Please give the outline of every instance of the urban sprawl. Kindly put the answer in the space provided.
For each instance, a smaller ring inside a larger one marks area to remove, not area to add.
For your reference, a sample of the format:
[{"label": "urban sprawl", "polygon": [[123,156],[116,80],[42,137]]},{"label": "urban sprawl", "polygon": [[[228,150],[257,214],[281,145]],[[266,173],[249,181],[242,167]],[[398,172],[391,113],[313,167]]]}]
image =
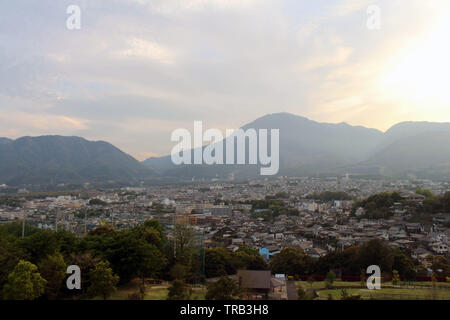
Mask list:
[{"label": "urban sprawl", "polygon": [[[276,179],[257,179],[243,182],[225,181],[193,182],[185,184],[144,188],[129,187],[113,190],[94,190],[55,196],[31,197],[26,189],[21,189],[16,198],[20,205],[2,202],[0,210],[0,223],[6,223],[16,220],[21,220],[38,228],[55,230],[62,229],[71,231],[81,236],[103,224],[108,224],[116,229],[128,229],[142,224],[147,220],[156,219],[163,227],[168,239],[175,225],[182,223],[190,225],[200,237],[205,248],[222,247],[234,252],[243,246],[255,249],[267,260],[285,248],[291,247],[300,249],[313,258],[319,258],[330,252],[360,245],[374,238],[388,240],[390,246],[407,249],[412,258],[429,267],[426,257],[431,254],[448,256],[448,249],[450,242],[450,210],[424,215],[424,205],[427,195],[416,190],[425,190],[437,196],[443,196],[450,188],[449,183],[424,180],[389,181],[351,178],[347,177],[303,178],[280,177]],[[384,213],[374,217],[369,214],[370,205],[357,205],[372,195],[396,192],[398,200],[389,204]]]}]

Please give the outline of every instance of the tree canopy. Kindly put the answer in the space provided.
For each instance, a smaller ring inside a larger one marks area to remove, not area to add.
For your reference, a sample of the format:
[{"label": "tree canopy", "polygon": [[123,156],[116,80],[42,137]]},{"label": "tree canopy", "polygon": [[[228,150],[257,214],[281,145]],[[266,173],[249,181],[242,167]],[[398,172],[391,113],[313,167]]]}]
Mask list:
[{"label": "tree canopy", "polygon": [[36,265],[21,259],[12,272],[8,275],[8,280],[4,287],[3,293],[6,300],[34,300],[40,297],[44,292],[47,281],[41,276]]}]

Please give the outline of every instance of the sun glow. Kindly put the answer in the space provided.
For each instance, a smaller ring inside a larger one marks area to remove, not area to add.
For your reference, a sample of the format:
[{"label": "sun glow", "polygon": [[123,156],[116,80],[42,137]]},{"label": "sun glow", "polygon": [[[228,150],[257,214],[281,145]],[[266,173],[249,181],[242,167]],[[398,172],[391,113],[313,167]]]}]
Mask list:
[{"label": "sun glow", "polygon": [[449,79],[450,71],[450,14],[446,14],[426,36],[415,48],[411,48],[399,58],[395,58],[389,67],[389,71],[386,76],[382,79],[382,87],[384,92],[392,96],[417,105],[417,106],[442,108],[444,106],[450,107],[450,83]]}]

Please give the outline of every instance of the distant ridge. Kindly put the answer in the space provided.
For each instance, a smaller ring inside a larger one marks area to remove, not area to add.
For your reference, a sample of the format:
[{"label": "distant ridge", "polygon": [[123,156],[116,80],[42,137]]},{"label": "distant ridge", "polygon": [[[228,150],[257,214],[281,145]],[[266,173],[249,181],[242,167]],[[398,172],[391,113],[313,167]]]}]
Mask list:
[{"label": "distant ridge", "polygon": [[0,184],[14,185],[29,184],[48,184],[71,183],[100,182],[110,181],[131,183],[154,175],[153,171],[140,163],[135,159],[107,142],[101,141],[89,141],[83,138],[77,137],[51,136],[41,136],[37,137],[24,137],[14,140],[0,137]]},{"label": "distant ridge", "polygon": [[[263,116],[248,124],[244,125],[242,129],[280,129],[280,166],[279,175],[297,176],[302,175],[355,174],[394,177],[407,177],[412,175],[421,178],[450,179],[450,123],[414,122],[403,122],[395,125],[384,133],[378,130],[341,123],[337,124],[316,122],[303,117],[286,113],[276,113]],[[239,178],[259,176],[259,168],[255,165],[188,165],[176,166],[172,164],[170,156],[149,158],[141,163],[109,143],[102,141],[88,141],[82,137],[53,136],[25,137],[14,140],[7,138],[0,138],[0,185],[18,186],[27,184],[44,185],[96,182],[112,182],[131,184],[154,178],[186,179],[197,178],[227,178],[233,175]]]},{"label": "distant ridge", "polygon": [[[450,131],[450,123],[416,122],[403,122],[395,125],[384,133],[375,129],[370,129],[360,126],[352,126],[346,123],[335,124],[318,122],[299,116],[287,113],[266,114],[241,128],[269,129],[280,128],[280,175],[313,175],[340,174],[349,173],[405,177],[412,173],[422,177],[450,177],[450,172],[447,168],[450,158],[447,147],[443,142],[447,137],[445,133]],[[170,156],[148,159],[142,162],[163,176],[207,178],[214,177],[226,177],[232,174],[243,177],[257,175],[259,171],[255,166],[230,166],[218,165],[208,166],[204,165],[174,166],[171,162]],[[427,153],[427,158],[422,154]]]}]

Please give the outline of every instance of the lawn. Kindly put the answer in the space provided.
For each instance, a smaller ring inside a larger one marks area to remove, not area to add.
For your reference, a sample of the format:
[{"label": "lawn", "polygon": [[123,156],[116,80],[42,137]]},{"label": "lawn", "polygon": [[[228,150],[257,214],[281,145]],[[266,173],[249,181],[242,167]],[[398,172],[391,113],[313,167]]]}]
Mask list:
[{"label": "lawn", "polygon": [[[380,290],[356,289],[347,289],[347,293],[350,295],[360,295],[362,299],[398,300],[450,300],[450,290],[428,289],[412,289],[390,288],[383,288]],[[341,289],[333,289],[331,290],[322,290],[318,291],[320,300],[327,299],[330,294],[334,300],[341,300]]]},{"label": "lawn", "polygon": [[[432,282],[417,282],[403,283],[395,287],[391,282],[383,282],[381,285],[381,290],[369,290],[366,288],[361,288],[360,282],[346,282],[338,280],[333,283],[334,289],[325,289],[325,281],[316,281],[312,283],[312,288],[317,290],[320,300],[327,300],[329,295],[335,300],[340,300],[342,293],[341,289],[346,288],[348,295],[360,295],[362,299],[402,300],[450,300],[450,283],[437,283],[438,288],[432,289]],[[166,300],[168,292],[169,283],[164,283],[159,285],[147,285],[144,300]],[[127,300],[130,295],[139,291],[137,283],[133,282],[121,287],[108,299],[115,300]],[[205,288],[201,286],[194,286],[192,290],[191,300],[205,300]],[[301,286],[305,289],[311,289],[311,284],[306,281],[295,281],[297,287]]]},{"label": "lawn", "polygon": [[[398,285],[404,288],[417,288],[415,289],[424,288],[432,288],[432,282],[421,282],[415,281],[413,282],[402,282]],[[348,282],[337,280],[333,284],[333,286],[338,288],[343,287],[350,288],[358,288],[361,286],[360,282]],[[325,288],[325,281],[316,281],[312,283],[312,289],[321,289]],[[305,289],[311,289],[311,284],[306,281],[296,281],[297,286],[301,285]],[[445,287],[450,289],[450,282],[438,282],[435,284],[439,287]],[[383,282],[382,287],[384,286],[389,287],[393,287],[392,282]]]},{"label": "lawn", "polygon": [[[311,289],[309,288],[318,289],[324,289],[325,287],[325,282],[323,281],[316,281],[312,283],[312,284],[306,281],[296,281],[296,283],[297,287],[301,285],[304,289]],[[360,287],[360,282],[347,282],[336,280],[333,285],[335,287],[356,287],[356,288]]]},{"label": "lawn", "polygon": [[147,288],[147,291],[146,289],[144,300],[165,300],[167,299],[168,289],[166,288],[157,287],[155,288]]},{"label": "lawn", "polygon": [[316,281],[311,284],[306,281],[296,281],[297,287],[301,286],[305,289],[309,289],[312,288],[317,290],[320,299],[328,299],[330,293],[333,299],[337,300],[341,299],[342,288],[346,288],[349,295],[360,295],[362,299],[366,299],[401,300],[426,300],[430,299],[435,300],[450,300],[450,283],[440,282],[437,283],[437,288],[433,289],[431,282],[414,282],[402,283],[399,285],[395,286],[390,282],[383,282],[381,285],[381,290],[369,290],[366,288],[361,288],[360,282],[346,282],[337,280],[333,283],[334,288],[325,290],[325,282],[321,281]]},{"label": "lawn", "polygon": [[[144,300],[166,300],[168,293],[168,282],[160,285],[146,285],[146,290]],[[123,286],[122,286],[108,298],[111,300],[128,300],[129,295],[139,292],[139,288],[136,282],[132,282],[128,284]],[[205,300],[205,289],[201,286],[197,286],[192,288],[191,300]]]}]

